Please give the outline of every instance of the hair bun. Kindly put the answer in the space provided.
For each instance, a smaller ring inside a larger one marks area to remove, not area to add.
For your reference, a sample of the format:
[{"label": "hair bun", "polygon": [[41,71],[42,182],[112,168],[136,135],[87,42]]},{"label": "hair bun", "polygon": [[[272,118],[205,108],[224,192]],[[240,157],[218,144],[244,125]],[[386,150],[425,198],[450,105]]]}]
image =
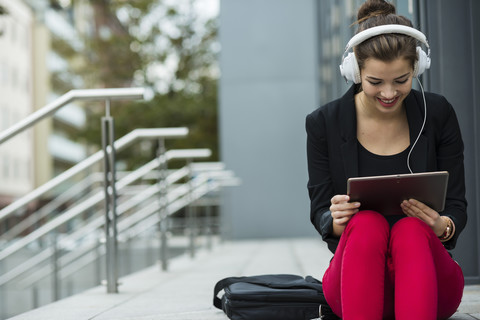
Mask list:
[{"label": "hair bun", "polygon": [[395,6],[391,3],[387,2],[383,0],[367,0],[359,9],[357,15],[357,22],[360,22],[374,16],[393,14],[396,14]]}]

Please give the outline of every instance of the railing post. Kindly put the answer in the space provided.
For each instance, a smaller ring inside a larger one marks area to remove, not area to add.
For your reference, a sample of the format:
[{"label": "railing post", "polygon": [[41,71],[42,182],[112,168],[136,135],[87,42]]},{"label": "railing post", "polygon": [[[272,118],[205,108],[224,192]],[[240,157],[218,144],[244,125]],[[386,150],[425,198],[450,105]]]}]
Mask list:
[{"label": "railing post", "polygon": [[189,204],[186,208],[186,215],[189,233],[189,247],[190,257],[193,258],[195,257],[195,239],[196,227],[195,210],[193,202],[193,174],[192,167],[191,162],[192,164],[192,159],[188,158],[187,161],[187,167],[189,171],[188,178],[188,182],[189,190],[187,195],[189,199]]},{"label": "railing post", "polygon": [[102,239],[98,238],[97,237],[95,248],[94,247],[95,253],[94,269],[95,271],[95,282],[98,286],[102,283],[101,272],[102,272],[101,263],[102,254],[101,253]]},{"label": "railing post", "polygon": [[212,227],[213,222],[212,215],[212,205],[208,203],[205,207],[205,222],[206,226],[207,248],[208,250],[212,250],[212,236],[213,232]]},{"label": "railing post", "polygon": [[32,301],[33,309],[38,308],[40,304],[39,303],[39,298],[38,287],[37,285],[33,285],[32,288]]},{"label": "railing post", "polygon": [[106,115],[102,119],[102,144],[104,155],[104,181],[105,203],[105,228],[106,250],[106,275],[107,293],[118,293],[118,250],[117,227],[116,200],[116,186],[115,188],[116,177],[115,172],[114,121],[110,114],[110,100],[106,100]]},{"label": "railing post", "polygon": [[132,238],[128,237],[129,238],[123,239],[121,240],[122,248],[124,253],[122,254],[123,260],[122,265],[121,263],[122,269],[122,274],[128,274],[132,273],[133,268],[132,265],[132,258],[131,260],[132,252]]},{"label": "railing post", "polygon": [[58,261],[60,258],[60,254],[58,250],[58,236],[56,231],[54,231],[51,237],[53,254],[52,257],[52,301],[56,301],[60,299],[60,265],[59,267],[60,262]]},{"label": "railing post", "polygon": [[56,232],[53,232],[51,237],[52,241],[52,247],[53,251],[52,260],[52,297],[53,301],[56,301],[60,299],[60,292],[59,271],[59,259],[60,253],[59,255],[58,241]]},{"label": "railing post", "polygon": [[[0,319],[6,318],[7,312],[6,294],[7,288],[5,284],[4,285],[0,285]],[[5,262],[2,260],[0,260],[0,274],[2,274],[5,272],[4,267]]]},{"label": "railing post", "polygon": [[[221,201],[217,207],[217,220],[219,239],[220,243],[224,243],[226,240],[231,238],[231,236],[229,233],[229,222],[227,225],[227,220],[229,221],[231,220],[227,219],[226,219],[225,215],[223,211],[224,206],[222,202]],[[225,195],[223,190],[220,189],[218,192],[220,200],[221,199],[225,199]]]},{"label": "railing post", "polygon": [[149,266],[153,265],[158,261],[154,258],[156,257],[157,249],[158,229],[154,229],[154,232],[155,236],[151,237],[147,237],[146,242],[147,240],[147,246],[148,250],[146,256],[146,265]]},{"label": "railing post", "polygon": [[159,191],[159,224],[158,226],[160,234],[160,255],[161,269],[164,271],[168,270],[168,220],[167,207],[168,203],[167,196],[168,191],[167,188],[167,180],[166,182],[168,166],[166,156],[165,139],[162,138],[158,140],[158,151],[157,151],[159,163],[158,173],[159,173],[158,181]]}]

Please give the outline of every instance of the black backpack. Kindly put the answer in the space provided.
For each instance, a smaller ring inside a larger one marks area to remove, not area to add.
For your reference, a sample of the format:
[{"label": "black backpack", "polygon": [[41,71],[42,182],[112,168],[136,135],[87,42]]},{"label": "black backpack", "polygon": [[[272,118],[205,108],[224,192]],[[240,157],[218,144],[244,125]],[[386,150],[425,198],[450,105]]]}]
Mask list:
[{"label": "black backpack", "polygon": [[[216,283],[214,290],[214,306],[223,310],[230,320],[304,320],[317,319],[334,320],[339,319],[329,308],[324,296],[321,282],[310,276],[305,277],[288,274],[263,275],[238,277],[228,277]],[[219,299],[218,294],[221,290],[225,290],[223,296]]]}]

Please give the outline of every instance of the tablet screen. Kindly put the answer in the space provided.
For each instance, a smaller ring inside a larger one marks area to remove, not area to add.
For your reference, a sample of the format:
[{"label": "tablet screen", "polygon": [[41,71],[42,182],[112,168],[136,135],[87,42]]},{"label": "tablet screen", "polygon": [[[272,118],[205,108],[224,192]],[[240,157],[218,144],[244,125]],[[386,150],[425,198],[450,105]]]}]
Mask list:
[{"label": "tablet screen", "polygon": [[439,213],[444,210],[448,179],[448,171],[438,171],[436,172],[430,172],[407,174],[376,176],[349,178],[347,182],[347,192],[352,202],[357,201],[361,203],[360,210],[373,210],[385,215],[402,215],[403,213],[400,207],[401,201],[409,199],[415,199],[424,203]]}]

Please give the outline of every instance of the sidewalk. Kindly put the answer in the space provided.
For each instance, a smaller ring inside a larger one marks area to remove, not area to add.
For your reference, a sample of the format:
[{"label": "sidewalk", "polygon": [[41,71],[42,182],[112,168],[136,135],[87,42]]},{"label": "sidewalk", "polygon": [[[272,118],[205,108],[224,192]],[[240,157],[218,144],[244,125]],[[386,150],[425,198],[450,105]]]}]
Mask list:
[{"label": "sidewalk", "polygon": [[[106,294],[106,287],[99,287],[14,317],[10,320],[82,320],[86,319],[103,320],[159,320],[227,320],[222,311],[213,307],[213,287],[218,280],[230,276],[282,273],[290,273],[302,275],[310,275],[321,279],[331,257],[331,253],[319,239],[306,238],[302,239],[290,239],[247,241],[240,241],[216,245],[211,252],[201,250],[194,259],[184,256],[172,260],[169,272],[162,272],[158,266],[152,267],[122,279],[118,294]],[[463,301],[458,312],[450,319],[455,320],[469,320],[480,319],[480,285],[466,287]]]}]

